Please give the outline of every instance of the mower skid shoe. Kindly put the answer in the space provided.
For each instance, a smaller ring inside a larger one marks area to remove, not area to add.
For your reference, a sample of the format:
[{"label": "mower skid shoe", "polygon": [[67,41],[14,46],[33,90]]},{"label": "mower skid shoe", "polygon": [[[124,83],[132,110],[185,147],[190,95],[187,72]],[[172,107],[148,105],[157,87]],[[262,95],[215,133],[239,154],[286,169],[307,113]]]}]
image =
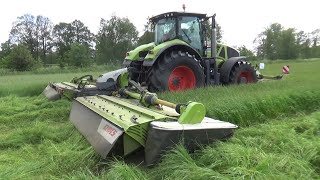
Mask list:
[{"label": "mower skid shoe", "polygon": [[205,118],[201,123],[195,124],[180,124],[177,122],[165,122],[155,121],[151,122],[147,138],[145,150],[145,162],[147,166],[151,166],[157,164],[163,154],[167,153],[169,150],[181,142],[190,152],[192,152],[200,147],[200,146],[210,144],[219,140],[225,140],[229,138],[234,134],[234,130],[238,127],[233,124],[205,117]]},{"label": "mower skid shoe", "polygon": [[43,93],[47,98],[49,101],[55,101],[61,99],[61,94],[58,92],[53,88],[49,85],[44,89]]},{"label": "mower skid shoe", "polygon": [[103,118],[80,103],[74,100],[72,105],[72,109],[70,115],[70,119],[71,121],[82,135],[85,137],[94,148],[95,150],[102,158],[106,158],[108,154],[113,147],[116,143],[119,137],[123,134],[122,130]]}]

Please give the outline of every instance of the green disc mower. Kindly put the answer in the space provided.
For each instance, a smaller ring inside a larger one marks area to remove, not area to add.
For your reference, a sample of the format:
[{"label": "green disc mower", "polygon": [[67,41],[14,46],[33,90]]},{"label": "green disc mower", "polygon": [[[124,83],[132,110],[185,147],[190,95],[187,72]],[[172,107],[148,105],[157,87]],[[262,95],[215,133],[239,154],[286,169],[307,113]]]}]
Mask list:
[{"label": "green disc mower", "polygon": [[[195,150],[200,145],[208,144],[220,140],[226,140],[232,136],[237,126],[233,124],[205,117],[205,108],[203,104],[196,102],[188,102],[180,104],[175,104],[158,98],[155,93],[151,93],[134,81],[130,80],[125,69],[122,69],[120,74],[115,73],[109,78],[117,77],[115,82],[109,80],[110,84],[103,90],[98,88],[88,79],[79,80],[77,85],[73,83],[52,83],[44,90],[44,94],[51,99],[53,94],[54,98],[59,98],[63,94],[72,99],[72,109],[70,115],[70,120],[80,132],[90,143],[101,157],[105,158],[110,155],[118,155],[127,156],[144,148],[144,163],[148,166],[157,163],[162,154],[177,144],[182,143],[191,151]],[[93,92],[99,93],[99,91],[105,91],[99,95],[92,95]],[[84,88],[78,88],[79,86]]]}]

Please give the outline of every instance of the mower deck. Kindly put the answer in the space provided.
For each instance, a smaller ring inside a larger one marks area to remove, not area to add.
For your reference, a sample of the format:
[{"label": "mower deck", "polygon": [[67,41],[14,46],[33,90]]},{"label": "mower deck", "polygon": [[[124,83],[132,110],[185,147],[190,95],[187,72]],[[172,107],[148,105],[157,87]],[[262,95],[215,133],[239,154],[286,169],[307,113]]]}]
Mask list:
[{"label": "mower deck", "polygon": [[122,155],[126,156],[143,147],[145,148],[145,162],[147,166],[155,164],[159,159],[162,153],[171,148],[175,145],[181,142],[192,151],[197,148],[199,144],[207,144],[212,143],[218,140],[224,140],[232,136],[237,126],[233,124],[205,117],[201,123],[195,124],[182,124],[178,123],[176,117],[167,116],[162,110],[152,109],[141,106],[134,100],[119,98],[111,96],[100,95],[96,96],[88,96],[75,98],[70,115],[70,119],[83,136],[87,139],[101,157],[105,158],[109,155]]}]

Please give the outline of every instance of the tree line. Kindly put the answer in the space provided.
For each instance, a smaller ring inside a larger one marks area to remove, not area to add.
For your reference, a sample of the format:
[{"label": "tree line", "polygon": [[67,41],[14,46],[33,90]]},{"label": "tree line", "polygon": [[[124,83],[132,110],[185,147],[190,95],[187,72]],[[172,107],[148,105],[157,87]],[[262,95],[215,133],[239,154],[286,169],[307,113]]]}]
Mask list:
[{"label": "tree line", "polygon": [[[54,25],[49,18],[40,15],[36,16],[26,14],[21,16],[14,22],[7,41],[1,44],[0,59],[0,68],[8,68],[20,71],[29,70],[36,67],[49,64],[58,64],[62,67],[67,66],[72,66],[83,67],[95,63],[99,64],[116,63],[120,63],[124,57],[125,53],[139,44],[138,32],[135,26],[130,22],[128,18],[123,18],[113,15],[109,20],[101,19],[98,34],[93,34],[84,23],[79,20],[75,20],[69,23],[63,22]],[[153,36],[143,41],[152,41]]]},{"label": "tree line", "polygon": [[255,48],[253,52],[244,46],[239,47],[240,54],[248,56],[254,59],[264,59],[273,60],[280,59],[287,60],[300,58],[304,59],[311,58],[320,58],[320,29],[317,29],[311,32],[298,31],[293,28],[284,28],[281,24],[277,23],[273,23],[257,36],[258,37],[254,40]]},{"label": "tree line", "polygon": [[[69,23],[63,22],[54,25],[50,19],[41,15],[35,16],[26,14],[17,18],[13,25],[7,41],[1,44],[0,59],[0,68],[6,68],[23,71],[49,64],[59,64],[60,67],[69,66],[83,67],[92,64],[108,64],[121,63],[124,57],[126,52],[139,45],[148,43],[153,41],[154,35],[150,28],[148,20],[145,26],[143,35],[139,37],[137,29],[129,19],[112,15],[110,19],[101,19],[99,29],[96,34],[92,33],[84,23],[79,20],[75,20]],[[320,57],[320,28],[309,33],[302,31],[297,31],[292,28],[285,29],[281,24],[273,23],[259,34],[255,40],[255,50],[250,50],[243,46],[239,47],[238,49],[242,55],[249,56],[249,59],[286,59],[307,58]],[[218,40],[221,41],[222,37],[222,30],[218,24]]]}]

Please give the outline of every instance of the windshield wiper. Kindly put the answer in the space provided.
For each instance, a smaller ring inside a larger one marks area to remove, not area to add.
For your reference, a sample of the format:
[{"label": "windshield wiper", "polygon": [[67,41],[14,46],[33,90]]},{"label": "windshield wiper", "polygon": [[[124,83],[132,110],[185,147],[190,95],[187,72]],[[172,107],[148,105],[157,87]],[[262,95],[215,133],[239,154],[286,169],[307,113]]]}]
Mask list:
[{"label": "windshield wiper", "polygon": [[188,39],[189,43],[193,42],[191,40],[185,31],[181,29],[182,31]]}]

